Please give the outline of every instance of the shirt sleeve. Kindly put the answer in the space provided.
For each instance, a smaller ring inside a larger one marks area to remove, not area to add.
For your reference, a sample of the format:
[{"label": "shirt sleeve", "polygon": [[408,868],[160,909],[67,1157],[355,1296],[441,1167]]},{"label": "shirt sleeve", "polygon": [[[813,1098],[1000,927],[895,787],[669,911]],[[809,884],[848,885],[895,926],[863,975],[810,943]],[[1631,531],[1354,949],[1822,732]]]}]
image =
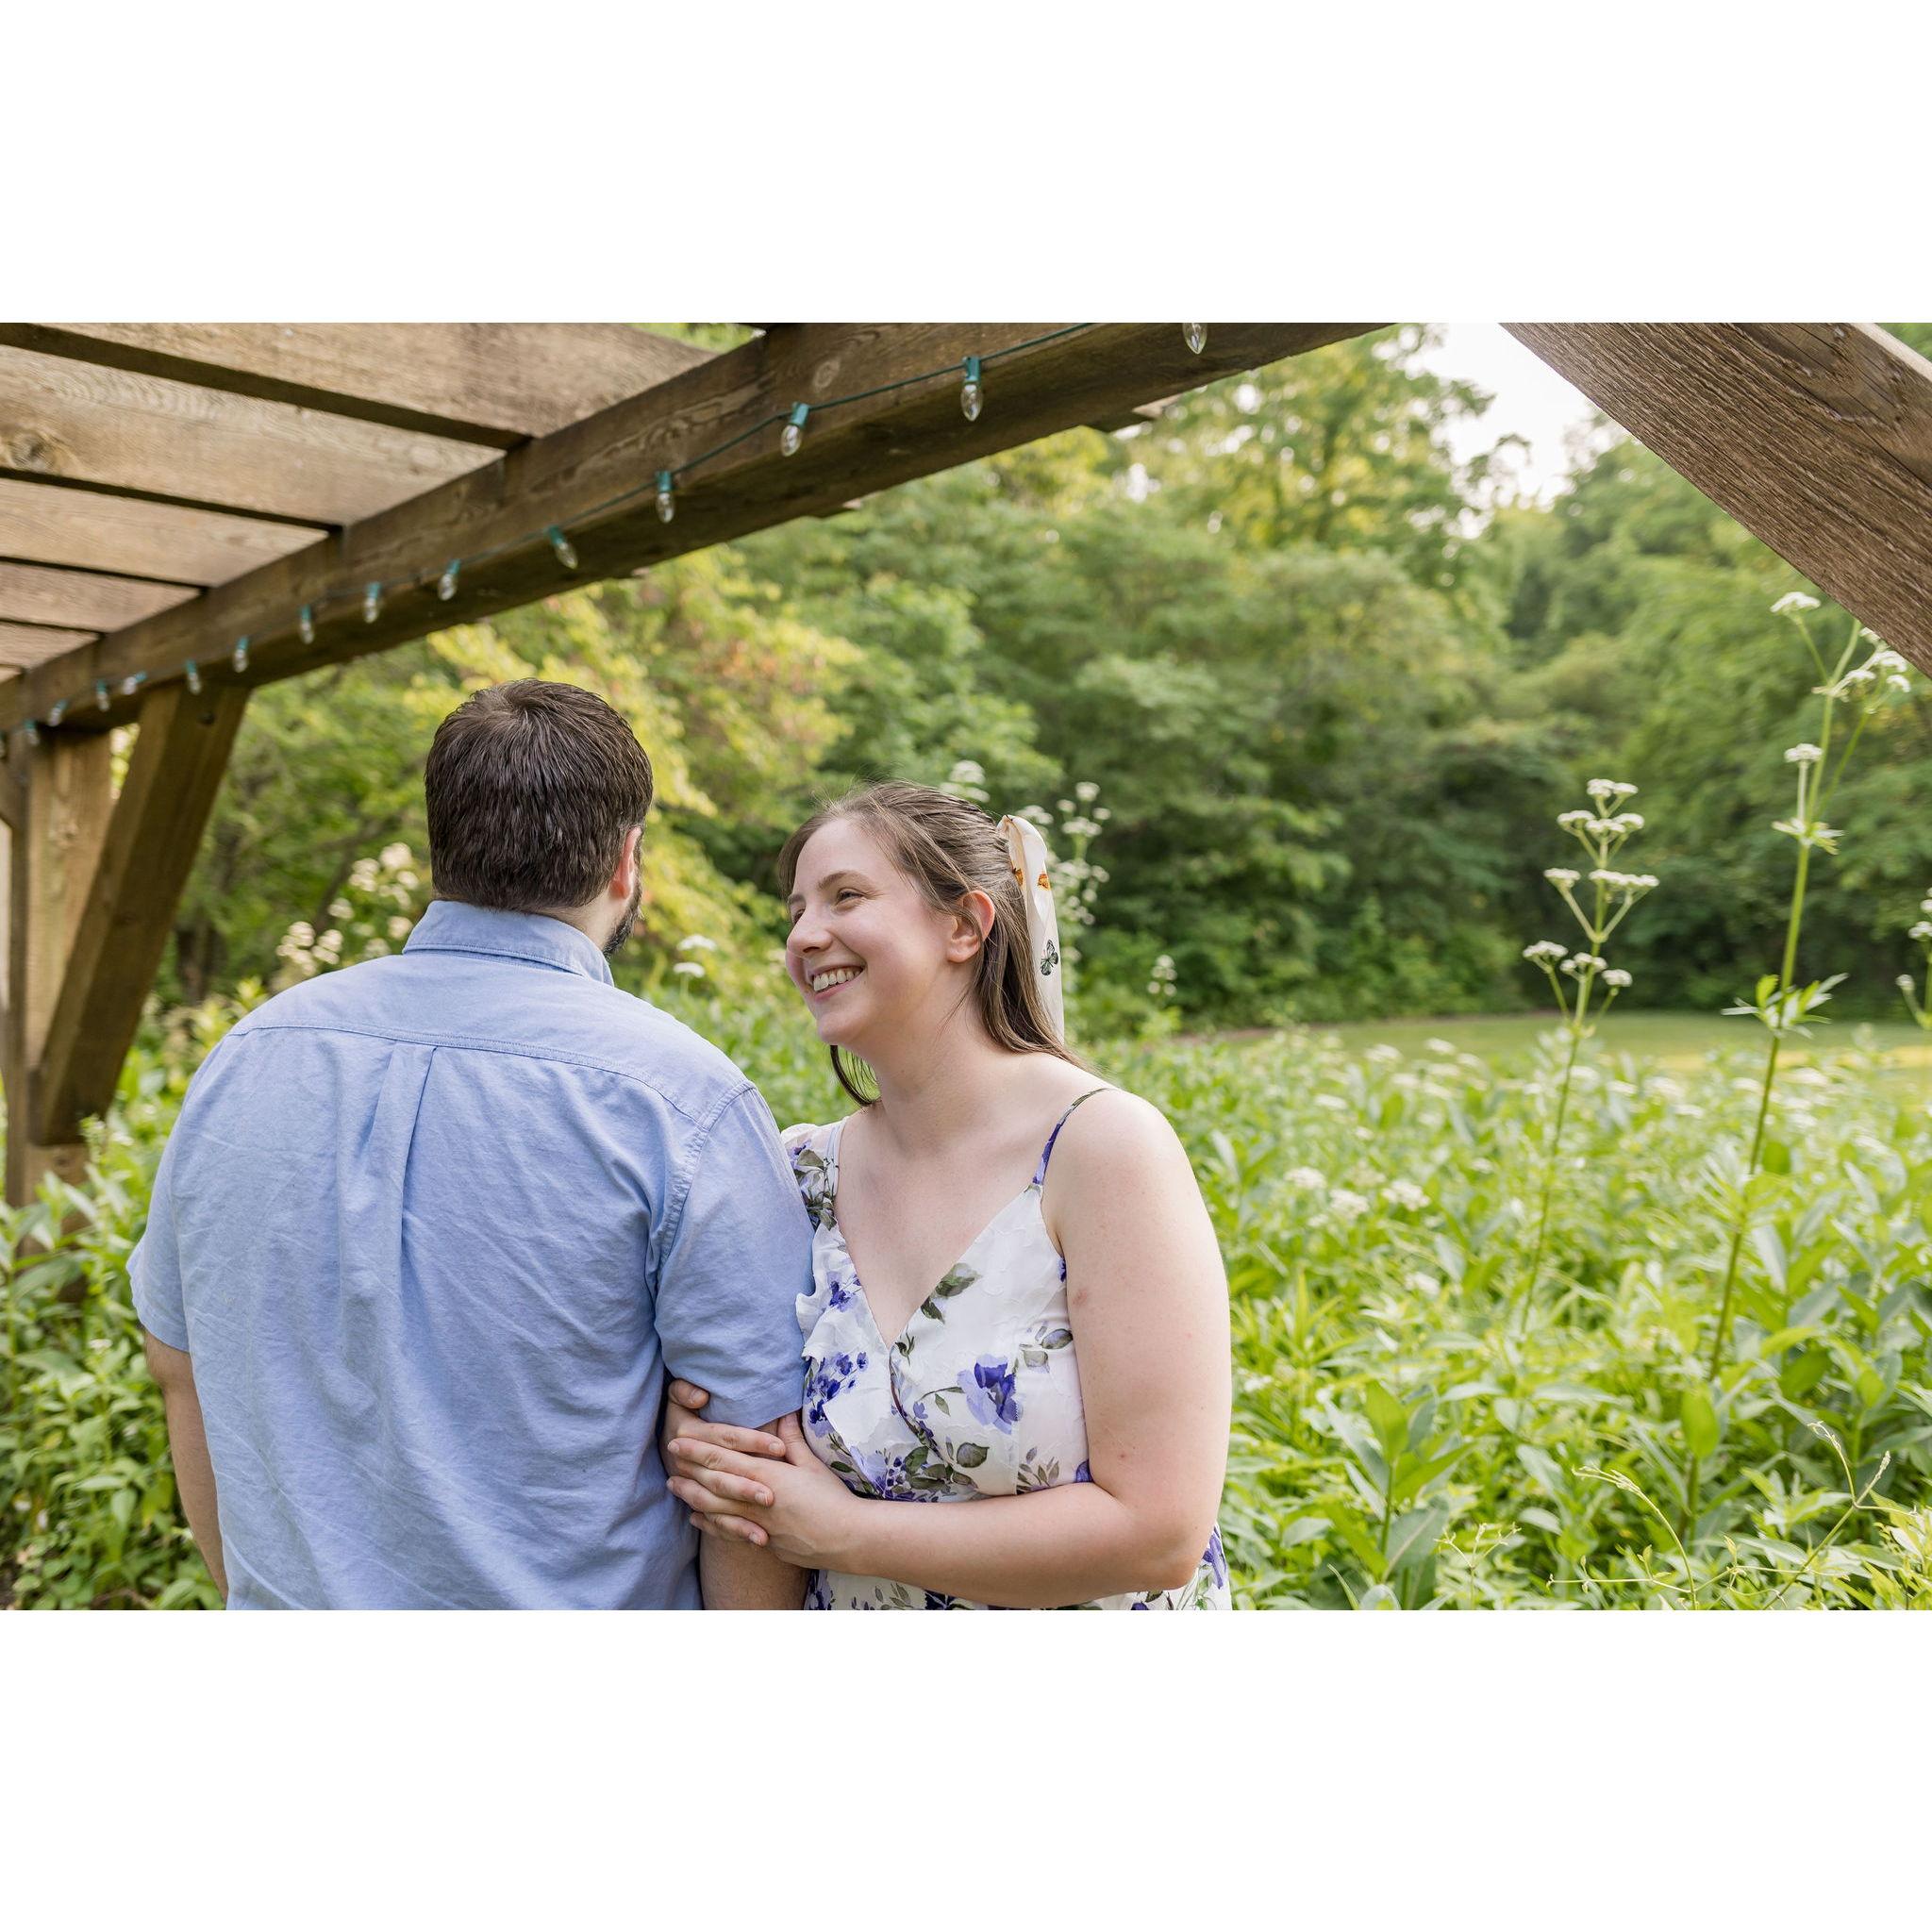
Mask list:
[{"label": "shirt sleeve", "polygon": [[168,1346],[187,1353],[190,1345],[185,1315],[181,1273],[172,1201],[172,1179],[180,1130],[178,1121],[165,1146],[152,1184],[145,1232],[127,1258],[134,1307],[142,1326]]},{"label": "shirt sleeve", "polygon": [[769,1108],[756,1089],[748,1088],[724,1108],[692,1152],[690,1179],[657,1271],[656,1323],[665,1363],[672,1374],[710,1391],[706,1419],[755,1427],[800,1407],[802,1390],[801,1333],[796,1309],[812,1286],[811,1226]]}]

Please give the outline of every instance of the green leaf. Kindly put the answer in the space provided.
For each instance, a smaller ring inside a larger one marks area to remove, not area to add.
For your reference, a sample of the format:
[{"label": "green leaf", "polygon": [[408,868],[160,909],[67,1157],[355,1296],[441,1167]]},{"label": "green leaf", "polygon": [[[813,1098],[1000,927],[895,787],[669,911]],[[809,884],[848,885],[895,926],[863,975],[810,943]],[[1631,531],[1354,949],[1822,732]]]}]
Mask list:
[{"label": "green leaf", "polygon": [[1405,1446],[1407,1431],[1407,1415],[1401,1404],[1376,1382],[1369,1382],[1364,1391],[1364,1407],[1384,1457],[1391,1466]]},{"label": "green leaf", "polygon": [[1693,1455],[1700,1459],[1709,1456],[1717,1447],[1720,1436],[1718,1418],[1707,1395],[1702,1388],[1690,1387],[1682,1391],[1680,1413],[1688,1443]]},{"label": "green leaf", "polygon": [[955,1451],[952,1459],[959,1468],[970,1469],[977,1468],[986,1462],[989,1453],[987,1445],[969,1441],[960,1443]]}]

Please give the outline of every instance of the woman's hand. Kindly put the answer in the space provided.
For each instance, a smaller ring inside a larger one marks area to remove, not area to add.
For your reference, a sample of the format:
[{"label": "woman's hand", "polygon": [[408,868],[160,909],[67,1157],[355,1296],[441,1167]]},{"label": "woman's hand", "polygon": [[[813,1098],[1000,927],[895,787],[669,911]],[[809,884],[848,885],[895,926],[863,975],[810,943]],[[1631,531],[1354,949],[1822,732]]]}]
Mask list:
[{"label": "woman's hand", "polygon": [[[808,1446],[795,1416],[786,1416],[778,1424],[786,1455],[782,1463],[745,1455],[690,1434],[680,1434],[668,1444],[675,1470],[667,1487],[692,1510],[691,1521],[705,1534],[748,1540],[799,1568],[841,1568],[841,1556],[849,1546],[857,1510],[864,1506]],[[771,1499],[763,1504],[746,1494],[760,1490]]]},{"label": "woman's hand", "polygon": [[[666,1468],[675,1469],[669,1454],[673,1441],[681,1435],[748,1457],[783,1459],[786,1454],[785,1442],[769,1431],[705,1422],[697,1414],[710,1400],[708,1391],[673,1377],[660,1422],[660,1447],[665,1453]],[[750,1485],[740,1500],[758,1500],[749,1495]]]}]

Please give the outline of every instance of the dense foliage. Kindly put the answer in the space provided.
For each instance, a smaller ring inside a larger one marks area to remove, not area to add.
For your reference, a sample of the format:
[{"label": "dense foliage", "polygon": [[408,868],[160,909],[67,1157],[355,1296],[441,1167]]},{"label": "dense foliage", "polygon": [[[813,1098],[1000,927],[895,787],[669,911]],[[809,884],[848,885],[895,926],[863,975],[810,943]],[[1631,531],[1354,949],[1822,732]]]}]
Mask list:
[{"label": "dense foliage", "polygon": [[[1436,1041],[1407,1060],[1391,1046],[1351,1054],[1315,1035],[1291,1034],[1258,1045],[1124,1044],[1100,1053],[1102,1068],[1165,1108],[1190,1148],[1230,1270],[1237,1372],[1235,1431],[1224,1518],[1240,1601],[1251,1606],[1932,1605],[1932,1141],[1922,1091],[1875,1080],[1870,1057],[1851,1048],[1785,1076],[1732,1353],[1707,1418],[1693,1409],[1702,1492],[1687,1567],[1676,1554],[1686,1391],[1705,1387],[1699,1363],[1729,1205],[1726,1175],[1749,1129],[1757,1085],[1744,1050],[1687,1081],[1595,1050],[1578,1067],[1544,1261],[1525,1321],[1508,1319],[1526,1268],[1535,1186],[1557,1075],[1556,1040],[1521,1078]],[[158,1396],[145,1374],[125,1272],[153,1170],[190,1072],[240,1008],[218,1001],[153,1027],[130,1062],[87,1186],[0,1223],[8,1254],[22,1257],[9,1303],[0,1464],[12,1503],[0,1528],[0,1577],[21,1606],[197,1606],[215,1599],[175,1506]],[[828,1118],[844,1106],[796,1005],[674,977],[662,995],[758,1078],[781,1121]]]}]

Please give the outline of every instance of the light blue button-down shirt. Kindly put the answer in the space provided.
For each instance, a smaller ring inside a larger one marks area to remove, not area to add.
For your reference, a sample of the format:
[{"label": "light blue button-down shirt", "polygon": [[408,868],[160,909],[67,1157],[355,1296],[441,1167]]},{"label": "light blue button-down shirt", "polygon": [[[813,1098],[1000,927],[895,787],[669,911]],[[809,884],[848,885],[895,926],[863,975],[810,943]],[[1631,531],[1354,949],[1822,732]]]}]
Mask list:
[{"label": "light blue button-down shirt", "polygon": [[711,1417],[756,1426],[798,1407],[802,1367],[794,1298],[810,1288],[810,1225],[763,1099],[729,1059],[674,1019],[614,987],[604,956],[584,933],[551,919],[436,901],[398,954],[300,983],[247,1015],[210,1053],[194,1078],[156,1175],[146,1233],[128,1262],[138,1315],[153,1335],[191,1355],[216,1480],[231,1607],[696,1607],[695,1534],[664,1484],[656,1441],[666,1368],[712,1391]]}]

